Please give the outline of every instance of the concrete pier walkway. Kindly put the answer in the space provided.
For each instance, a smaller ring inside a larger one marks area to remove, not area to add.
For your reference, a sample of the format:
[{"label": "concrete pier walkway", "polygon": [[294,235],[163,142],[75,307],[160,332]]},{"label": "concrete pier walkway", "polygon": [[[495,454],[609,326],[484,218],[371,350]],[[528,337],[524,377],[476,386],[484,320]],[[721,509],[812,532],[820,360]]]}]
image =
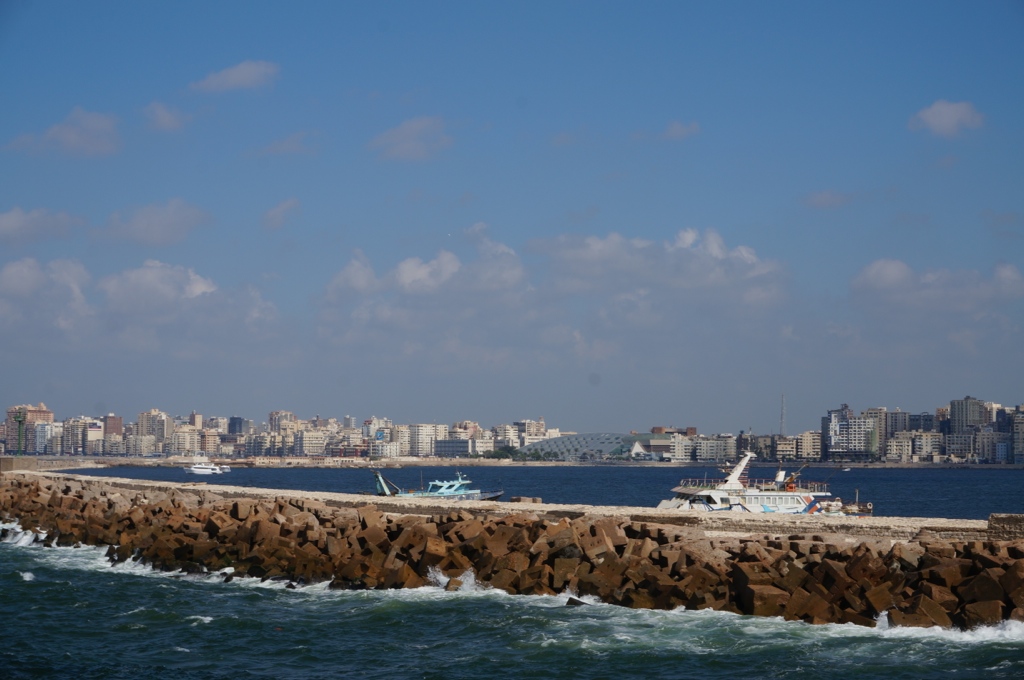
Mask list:
[{"label": "concrete pier walkway", "polygon": [[669,510],[645,507],[544,503],[523,503],[484,501],[448,501],[426,498],[401,498],[354,494],[244,487],[204,482],[174,483],[39,471],[23,471],[15,474],[31,474],[50,479],[99,480],[113,487],[142,492],[201,491],[222,498],[300,498],[320,501],[332,507],[353,508],[373,503],[382,512],[401,514],[432,515],[458,510],[497,516],[530,513],[542,518],[573,519],[584,516],[615,517],[626,521],[692,527],[712,534],[733,535],[787,534],[791,533],[840,535],[855,538],[887,539],[905,541],[926,534],[941,540],[1009,540],[1024,537],[1024,517],[1015,515],[993,515],[987,520],[902,517],[856,517],[767,513],[708,512]]}]

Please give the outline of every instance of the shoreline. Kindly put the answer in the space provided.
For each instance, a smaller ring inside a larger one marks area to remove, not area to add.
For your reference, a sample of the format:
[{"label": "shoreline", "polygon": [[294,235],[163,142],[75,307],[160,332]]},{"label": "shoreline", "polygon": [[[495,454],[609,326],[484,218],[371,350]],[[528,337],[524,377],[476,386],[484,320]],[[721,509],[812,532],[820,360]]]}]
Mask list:
[{"label": "shoreline", "polygon": [[446,580],[445,590],[458,590],[467,574],[485,586],[517,595],[568,595],[571,606],[588,594],[610,604],[640,609],[711,609],[755,616],[779,616],[812,624],[845,623],[874,627],[883,615],[892,626],[968,628],[1024,618],[1024,515],[991,515],[988,521],[673,511],[637,508],[380,497],[189,483],[179,484],[34,471],[0,474],[0,516],[19,521],[16,539],[52,546],[105,545],[110,563],[139,562],[164,571],[225,574],[224,578],[287,579],[292,587],[327,581],[329,588],[351,590],[418,588],[436,574]]},{"label": "shoreline", "polygon": [[[302,458],[244,459],[214,457],[209,460],[214,463],[243,468],[290,469],[294,468],[355,469],[418,467],[622,467],[651,468],[707,468],[730,464],[714,462],[623,461],[591,462],[542,461],[517,461],[508,459],[452,458],[403,458],[372,460],[361,458],[327,458],[322,460]],[[4,461],[12,461],[13,467],[4,466],[2,470],[26,470],[35,469],[53,471],[96,468],[136,467],[163,467],[172,468],[188,466],[193,462],[183,457],[172,459],[134,458],[21,456],[7,456]],[[1024,464],[988,463],[838,463],[789,461],[781,463],[766,461],[751,461],[750,469],[779,469],[792,470],[800,468],[838,471],[845,467],[854,470],[949,470],[1024,470]]]}]

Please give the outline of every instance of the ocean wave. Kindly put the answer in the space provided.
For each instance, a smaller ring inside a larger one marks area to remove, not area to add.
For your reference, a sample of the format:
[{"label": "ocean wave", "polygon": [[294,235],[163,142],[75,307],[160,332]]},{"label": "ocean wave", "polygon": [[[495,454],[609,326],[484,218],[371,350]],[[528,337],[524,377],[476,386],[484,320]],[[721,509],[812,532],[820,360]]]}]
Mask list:
[{"label": "ocean wave", "polygon": [[[882,616],[876,628],[845,624],[812,625],[775,618],[759,618],[709,610],[635,610],[606,604],[589,595],[579,598],[589,606],[565,607],[569,596],[512,595],[477,581],[472,570],[457,576],[462,583],[457,590],[447,591],[448,576],[433,570],[426,586],[417,589],[367,590],[330,589],[327,582],[298,586],[285,580],[275,581],[240,577],[224,583],[232,568],[201,574],[161,571],[136,561],[110,564],[104,547],[47,547],[16,533],[17,524],[0,524],[9,531],[3,549],[27,550],[34,561],[60,573],[80,571],[99,572],[152,579],[164,587],[177,588],[178,584],[221,589],[226,593],[248,590],[271,591],[291,601],[329,604],[341,601],[368,607],[429,609],[471,603],[509,611],[511,615],[544,622],[543,628],[525,638],[546,646],[583,649],[598,650],[632,647],[642,650],[677,644],[690,654],[771,653],[784,648],[839,647],[853,643],[862,652],[928,656],[937,647],[954,645],[966,649],[1005,644],[1019,649],[1024,643],[1024,622],[1010,621],[966,631],[931,628],[889,627]],[[38,570],[24,569],[17,572],[23,581],[33,581]],[[212,622],[209,616],[192,616],[193,625]],[[146,610],[140,606],[121,615],[129,616]]]}]

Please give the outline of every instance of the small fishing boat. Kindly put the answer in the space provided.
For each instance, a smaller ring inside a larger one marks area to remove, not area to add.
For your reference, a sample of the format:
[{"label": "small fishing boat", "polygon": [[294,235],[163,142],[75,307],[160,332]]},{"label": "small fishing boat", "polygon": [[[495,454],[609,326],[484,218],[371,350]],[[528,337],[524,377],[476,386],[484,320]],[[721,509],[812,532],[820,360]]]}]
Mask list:
[{"label": "small fishing boat", "polygon": [[188,473],[205,475],[216,474],[222,474],[230,471],[230,467],[226,465],[222,466],[209,463],[196,463],[183,469]]},{"label": "small fishing boat", "polygon": [[808,514],[823,514],[856,516],[873,514],[873,503],[844,503],[841,498],[833,498],[825,482],[798,482],[799,472],[787,476],[785,470],[780,470],[774,479],[764,480],[749,480],[745,470],[756,454],[746,451],[741,459],[724,480],[683,479],[672,491],[676,494],[673,498],[661,501],[657,508],[703,511],[736,511],[758,513]]},{"label": "small fishing boat", "polygon": [[377,495],[381,496],[405,498],[442,498],[448,500],[496,500],[503,495],[503,490],[489,491],[483,491],[469,488],[472,482],[457,471],[455,480],[445,481],[439,480],[431,481],[426,489],[414,490],[403,489],[383,476],[379,470],[374,470],[376,489]]}]

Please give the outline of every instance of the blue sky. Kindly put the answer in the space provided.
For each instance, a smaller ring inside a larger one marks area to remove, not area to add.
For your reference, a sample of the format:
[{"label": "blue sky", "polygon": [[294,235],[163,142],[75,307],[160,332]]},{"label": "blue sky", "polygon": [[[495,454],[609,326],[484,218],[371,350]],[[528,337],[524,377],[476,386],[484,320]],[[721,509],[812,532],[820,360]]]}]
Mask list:
[{"label": "blue sky", "polygon": [[131,418],[145,408],[264,419],[268,410],[290,409],[302,417],[376,414],[404,422],[477,420],[486,425],[541,416],[568,431],[647,429],[653,425],[697,426],[701,432],[778,431],[780,394],[787,394],[787,432],[808,429],[839,403],[927,411],[966,394],[1010,405],[1022,402],[1019,352],[1024,336],[1024,14],[1023,3],[549,3],[393,3],[375,8],[346,3],[7,3],[0,7],[0,348],[7,358],[0,394],[8,404],[44,401],[61,417],[115,411]]}]

